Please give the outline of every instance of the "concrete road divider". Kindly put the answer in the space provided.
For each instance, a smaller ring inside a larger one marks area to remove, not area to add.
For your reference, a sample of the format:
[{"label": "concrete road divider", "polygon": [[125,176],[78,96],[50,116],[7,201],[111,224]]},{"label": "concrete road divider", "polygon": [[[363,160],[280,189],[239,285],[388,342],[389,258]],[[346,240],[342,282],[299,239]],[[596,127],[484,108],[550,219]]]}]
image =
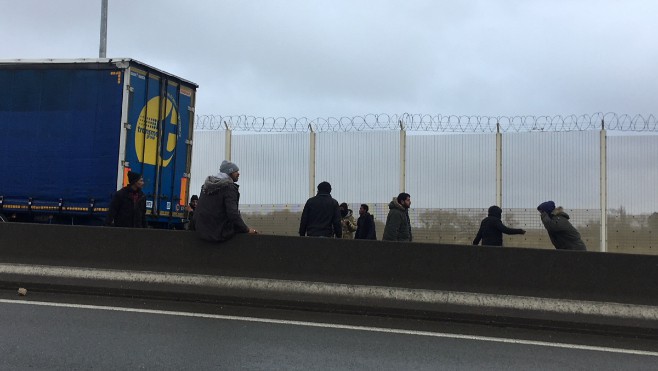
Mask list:
[{"label": "concrete road divider", "polygon": [[19,287],[126,295],[141,295],[184,299],[331,310],[494,322],[610,329],[616,331],[629,331],[654,336],[658,332],[658,256],[510,248],[339,240],[257,235],[240,235],[226,244],[211,244],[198,240],[193,232],[2,223],[0,227],[0,286]]}]

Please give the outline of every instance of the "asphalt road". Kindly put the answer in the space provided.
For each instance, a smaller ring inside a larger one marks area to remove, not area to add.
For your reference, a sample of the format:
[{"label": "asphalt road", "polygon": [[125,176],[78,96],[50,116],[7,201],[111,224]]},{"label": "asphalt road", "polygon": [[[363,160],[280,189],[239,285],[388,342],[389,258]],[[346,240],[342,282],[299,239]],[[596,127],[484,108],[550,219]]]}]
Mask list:
[{"label": "asphalt road", "polygon": [[35,293],[21,299],[13,292],[0,292],[0,368],[9,370],[34,369],[153,369],[342,370],[532,369],[658,370],[658,340],[629,338],[476,325],[433,322],[415,320],[249,308],[232,308],[208,304]]}]

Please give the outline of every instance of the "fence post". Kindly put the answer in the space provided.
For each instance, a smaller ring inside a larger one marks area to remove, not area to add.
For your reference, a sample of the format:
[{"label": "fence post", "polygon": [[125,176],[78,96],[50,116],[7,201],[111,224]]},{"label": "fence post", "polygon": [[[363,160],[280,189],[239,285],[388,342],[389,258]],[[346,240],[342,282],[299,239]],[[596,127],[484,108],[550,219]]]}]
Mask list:
[{"label": "fence post", "polygon": [[316,134],[309,123],[310,137],[309,135],[310,140],[309,151],[309,197],[313,197],[315,194],[316,172]]},{"label": "fence post", "polygon": [[602,118],[600,137],[600,200],[601,218],[600,241],[600,252],[607,252],[607,137],[603,119]]},{"label": "fence post", "polygon": [[496,132],[496,205],[501,208],[503,207],[502,202],[503,195],[502,182],[502,176],[503,178],[502,169],[503,165],[502,160],[502,134],[500,131],[500,125],[497,121],[496,127],[497,131]]},{"label": "fence post", "polygon": [[400,188],[400,192],[406,192],[406,131],[402,120],[399,120],[400,130]]},{"label": "fence post", "polygon": [[230,161],[231,161],[231,157],[232,147],[231,143],[232,137],[232,133],[226,122],[227,121],[224,121],[225,129],[226,129],[225,134],[225,160]]}]

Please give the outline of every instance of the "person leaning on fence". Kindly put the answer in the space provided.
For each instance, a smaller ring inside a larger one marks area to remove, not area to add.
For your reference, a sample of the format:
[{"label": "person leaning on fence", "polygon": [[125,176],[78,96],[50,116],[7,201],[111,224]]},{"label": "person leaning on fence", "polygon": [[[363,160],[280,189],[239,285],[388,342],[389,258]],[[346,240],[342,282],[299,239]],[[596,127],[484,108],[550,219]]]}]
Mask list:
[{"label": "person leaning on fence", "polygon": [[330,237],[342,238],[342,231],[340,213],[338,203],[335,199],[331,197],[331,184],[323,180],[317,187],[318,192],[316,196],[309,198],[306,203],[303,210],[300,222],[299,232],[300,236],[321,237]]},{"label": "person leaning on fence", "polygon": [[341,203],[339,207],[340,209],[341,220],[342,234],[342,239],[354,239],[354,233],[357,229],[357,225],[353,215],[353,210],[349,209],[347,203]]},{"label": "person leaning on fence", "polygon": [[495,205],[488,208],[488,216],[482,220],[478,233],[473,241],[473,245],[478,245],[482,240],[482,244],[488,246],[503,246],[503,233],[508,234],[526,234],[525,230],[521,229],[507,228],[502,222],[502,209]]},{"label": "person leaning on fence", "polygon": [[369,208],[367,204],[361,204],[359,211],[359,217],[357,221],[357,229],[355,233],[355,239],[365,239],[376,240],[376,233],[375,229],[374,216],[369,213]]},{"label": "person leaning on fence", "polygon": [[135,228],[147,228],[146,217],[146,197],[142,190],[144,183],[143,177],[140,173],[129,171],[127,175],[128,179],[128,184],[116,192],[112,198],[105,224],[109,226]]},{"label": "person leaning on fence", "polygon": [[550,240],[556,249],[587,251],[586,246],[582,240],[580,234],[573,225],[569,222],[569,215],[565,212],[561,206],[556,208],[554,201],[548,201],[540,204],[537,208],[540,214],[541,220],[547,230]]},{"label": "person leaning on fence", "polygon": [[238,165],[225,160],[221,164],[219,173],[215,176],[208,176],[205,181],[193,216],[193,223],[195,232],[202,239],[213,242],[221,242],[229,240],[237,233],[244,233],[257,234],[256,230],[247,226],[243,220],[239,211],[239,187],[236,183],[240,177]]},{"label": "person leaning on fence", "polygon": [[412,235],[409,215],[408,210],[411,204],[410,195],[406,193],[401,193],[389,203],[389,210],[384,231],[383,240],[390,241],[412,241]]}]

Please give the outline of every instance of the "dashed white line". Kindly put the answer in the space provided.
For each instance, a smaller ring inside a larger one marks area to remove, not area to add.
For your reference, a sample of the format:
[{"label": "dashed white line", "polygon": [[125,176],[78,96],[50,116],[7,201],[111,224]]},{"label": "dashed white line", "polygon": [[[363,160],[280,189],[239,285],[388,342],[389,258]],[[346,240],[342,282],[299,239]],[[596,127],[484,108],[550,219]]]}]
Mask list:
[{"label": "dashed white line", "polygon": [[202,318],[238,321],[288,325],[321,328],[341,329],[370,332],[397,334],[467,340],[512,344],[528,345],[557,348],[636,355],[658,357],[658,352],[641,350],[594,346],[575,344],[546,342],[540,341],[482,336],[445,333],[361,326],[320,323],[303,321],[285,320],[212,314],[132,308],[61,303],[35,301],[0,299],[0,303],[11,304],[57,307],[125,312]]}]

